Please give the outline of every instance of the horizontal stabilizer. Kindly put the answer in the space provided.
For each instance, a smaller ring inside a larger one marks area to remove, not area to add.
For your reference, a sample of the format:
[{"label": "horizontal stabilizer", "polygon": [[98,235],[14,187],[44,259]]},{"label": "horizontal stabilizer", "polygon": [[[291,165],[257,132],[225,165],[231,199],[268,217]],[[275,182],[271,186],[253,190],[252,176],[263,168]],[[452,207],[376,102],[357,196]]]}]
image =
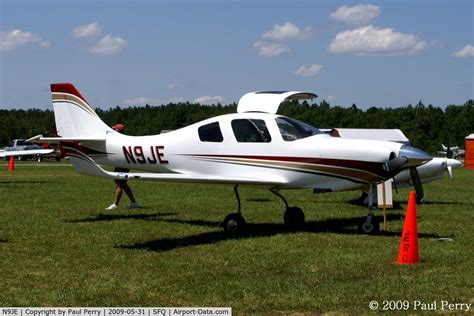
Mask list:
[{"label": "horizontal stabilizer", "polygon": [[61,142],[72,142],[70,141],[77,142],[98,141],[105,141],[105,138],[98,138],[84,137],[80,138],[68,137],[43,137],[42,135],[38,135],[26,140],[26,142],[43,143],[54,144],[58,144]]}]

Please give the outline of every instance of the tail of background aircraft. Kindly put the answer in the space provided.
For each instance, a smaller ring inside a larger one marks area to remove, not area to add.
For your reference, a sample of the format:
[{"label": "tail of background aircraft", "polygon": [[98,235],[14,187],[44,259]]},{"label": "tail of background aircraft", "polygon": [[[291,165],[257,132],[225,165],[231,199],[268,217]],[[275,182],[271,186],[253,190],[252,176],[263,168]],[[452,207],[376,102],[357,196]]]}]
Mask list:
[{"label": "tail of background aircraft", "polygon": [[111,128],[104,123],[89,105],[72,83],[55,83],[51,85],[51,91],[54,110],[56,127],[58,135],[65,138],[104,138],[107,132],[114,132]]}]

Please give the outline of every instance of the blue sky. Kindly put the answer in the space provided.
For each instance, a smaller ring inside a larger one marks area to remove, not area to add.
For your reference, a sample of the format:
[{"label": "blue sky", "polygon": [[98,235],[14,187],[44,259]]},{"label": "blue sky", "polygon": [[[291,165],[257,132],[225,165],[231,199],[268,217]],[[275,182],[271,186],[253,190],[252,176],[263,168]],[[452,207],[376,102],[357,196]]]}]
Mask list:
[{"label": "blue sky", "polygon": [[236,102],[245,92],[267,90],[301,90],[313,92],[334,105],[350,106],[354,103],[364,109],[372,106],[389,107],[405,106],[420,101],[442,107],[451,104],[461,104],[473,98],[474,56],[474,2],[466,0],[441,1],[213,1],[51,1],[0,0],[0,69],[0,107],[5,109],[35,107],[43,109],[50,108],[49,84],[53,82],[73,82],[93,107],[158,105],[174,101],[210,103],[220,102],[224,104]]}]

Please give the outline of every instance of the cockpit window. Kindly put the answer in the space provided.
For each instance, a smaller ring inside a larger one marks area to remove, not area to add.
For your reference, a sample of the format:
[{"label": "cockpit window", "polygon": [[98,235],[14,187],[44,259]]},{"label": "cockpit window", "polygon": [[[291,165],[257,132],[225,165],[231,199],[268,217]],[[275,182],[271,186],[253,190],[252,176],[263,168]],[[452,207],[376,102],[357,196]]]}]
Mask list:
[{"label": "cockpit window", "polygon": [[202,142],[222,142],[223,138],[220,127],[219,122],[216,122],[205,125],[199,127],[198,130],[199,137]]},{"label": "cockpit window", "polygon": [[320,130],[312,126],[294,119],[286,117],[277,117],[276,122],[278,126],[283,139],[286,141],[292,141],[300,139],[319,134],[323,134]]},{"label": "cockpit window", "polygon": [[271,137],[269,133],[264,120],[254,119],[236,119],[231,122],[232,128],[237,141],[240,142],[249,142],[266,143],[271,142]]}]

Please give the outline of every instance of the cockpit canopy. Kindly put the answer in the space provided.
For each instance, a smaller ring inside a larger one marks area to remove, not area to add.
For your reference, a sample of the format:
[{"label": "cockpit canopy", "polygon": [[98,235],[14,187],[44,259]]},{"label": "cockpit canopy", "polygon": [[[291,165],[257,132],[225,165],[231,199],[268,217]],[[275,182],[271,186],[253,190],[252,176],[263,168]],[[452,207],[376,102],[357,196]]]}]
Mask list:
[{"label": "cockpit canopy", "polygon": [[293,91],[267,91],[265,92],[251,92],[243,95],[239,101],[237,109],[237,113],[254,112],[261,112],[265,113],[276,114],[282,102],[286,100],[299,100],[312,99],[317,98],[317,95],[312,93],[307,92]]},{"label": "cockpit canopy", "polygon": [[224,141],[224,137],[221,129],[224,128],[229,130],[233,134],[233,138],[239,143],[269,143],[275,140],[293,141],[319,134],[323,134],[320,130],[310,125],[288,117],[282,116],[268,116],[264,118],[255,117],[253,115],[249,117],[238,116],[232,119],[220,122],[216,121],[203,125],[198,128],[199,139],[203,142],[213,142],[218,143]]}]

